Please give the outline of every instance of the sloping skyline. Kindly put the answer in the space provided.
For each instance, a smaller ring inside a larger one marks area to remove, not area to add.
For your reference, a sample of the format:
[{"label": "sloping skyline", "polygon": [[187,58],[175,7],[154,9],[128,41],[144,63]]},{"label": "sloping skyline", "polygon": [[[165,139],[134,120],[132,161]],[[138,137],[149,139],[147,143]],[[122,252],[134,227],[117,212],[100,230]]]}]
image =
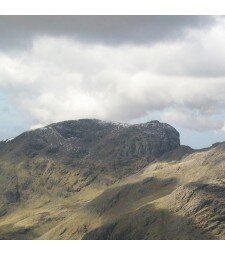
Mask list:
[{"label": "sloping skyline", "polygon": [[225,141],[225,71],[224,67],[225,57],[225,17],[203,16],[0,16],[0,113],[1,117],[0,132],[0,140],[15,136],[26,130],[43,126],[51,123],[69,119],[92,118],[132,123],[146,122],[155,119],[172,125],[177,128],[181,135],[181,142],[196,148],[209,147],[213,142]]}]

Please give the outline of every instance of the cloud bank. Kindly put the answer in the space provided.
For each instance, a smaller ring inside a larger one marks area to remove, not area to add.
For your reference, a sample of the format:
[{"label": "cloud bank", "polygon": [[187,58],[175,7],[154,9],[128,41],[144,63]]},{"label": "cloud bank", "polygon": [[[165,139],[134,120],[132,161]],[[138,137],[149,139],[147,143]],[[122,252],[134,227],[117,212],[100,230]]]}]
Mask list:
[{"label": "cloud bank", "polygon": [[127,44],[137,45],[142,44],[153,44],[159,41],[169,41],[181,38],[187,29],[203,29],[213,25],[215,22],[215,17],[211,16],[137,16],[139,15],[131,16],[103,16],[81,16],[0,16],[0,48],[5,50],[16,49],[20,48],[21,49],[32,47],[32,43],[35,38],[39,36],[68,37],[75,39],[84,43],[93,44],[97,43],[118,46],[118,45]]},{"label": "cloud bank", "polygon": [[0,88],[10,99],[13,105],[26,115],[29,120],[31,128],[39,127],[50,123],[69,119],[88,118],[95,118],[127,122],[132,122],[156,114],[160,120],[192,130],[221,132],[225,131],[223,118],[225,103],[225,44],[225,23],[223,18],[219,17],[214,23],[204,21],[208,26],[197,25],[192,28],[190,22],[184,22],[179,26],[185,27],[185,33],[173,40],[166,40],[162,36],[156,35],[153,43],[146,39],[144,44],[134,40],[133,44],[129,43],[128,36],[124,40],[122,44],[99,42],[103,35],[96,35],[94,42],[88,43],[71,36],[70,32],[62,33],[58,36],[56,32],[47,34],[37,34],[32,40],[30,48],[10,51],[0,50]]}]

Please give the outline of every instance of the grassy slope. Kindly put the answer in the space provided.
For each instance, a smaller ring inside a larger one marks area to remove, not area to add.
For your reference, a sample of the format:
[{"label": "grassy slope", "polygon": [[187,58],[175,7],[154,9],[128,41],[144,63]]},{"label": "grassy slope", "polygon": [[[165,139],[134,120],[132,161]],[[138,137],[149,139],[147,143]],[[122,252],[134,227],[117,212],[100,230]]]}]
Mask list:
[{"label": "grassy slope", "polygon": [[130,176],[112,185],[107,189],[90,186],[86,187],[74,195],[64,198],[44,196],[37,198],[33,197],[27,204],[25,200],[16,208],[12,208],[10,212],[0,218],[0,238],[11,239],[34,239],[141,239],[225,239],[224,225],[225,221],[225,152],[224,145],[222,144],[208,150],[195,152],[189,151],[187,155],[182,156],[178,159],[172,154],[150,165],[137,174]]}]

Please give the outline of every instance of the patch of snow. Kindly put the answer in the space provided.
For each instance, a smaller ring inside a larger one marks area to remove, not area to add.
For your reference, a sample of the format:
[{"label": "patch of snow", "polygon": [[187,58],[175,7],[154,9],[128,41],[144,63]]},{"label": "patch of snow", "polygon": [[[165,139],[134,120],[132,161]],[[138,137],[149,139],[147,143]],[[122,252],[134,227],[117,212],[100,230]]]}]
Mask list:
[{"label": "patch of snow", "polygon": [[7,143],[13,140],[15,138],[11,137],[13,138],[6,139],[5,142]]},{"label": "patch of snow", "polygon": [[30,127],[30,130],[34,130],[39,129],[44,127],[44,125],[40,123],[39,124],[33,125]]}]

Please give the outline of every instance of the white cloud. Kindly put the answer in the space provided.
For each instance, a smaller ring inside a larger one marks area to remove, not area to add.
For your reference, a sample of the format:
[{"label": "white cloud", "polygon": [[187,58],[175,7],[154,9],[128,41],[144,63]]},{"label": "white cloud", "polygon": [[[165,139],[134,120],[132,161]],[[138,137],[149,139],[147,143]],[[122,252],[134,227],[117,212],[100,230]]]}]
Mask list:
[{"label": "white cloud", "polygon": [[131,121],[146,116],[150,112],[159,111],[162,119],[169,123],[173,122],[183,127],[200,131],[222,129],[224,120],[215,120],[214,115],[223,113],[225,105],[225,72],[222,68],[225,64],[225,42],[224,23],[222,21],[207,32],[190,31],[184,39],[173,43],[159,43],[151,46],[129,45],[113,46],[79,43],[68,38],[54,37],[40,37],[35,39],[31,51],[21,52],[14,55],[0,54],[0,86],[11,98],[16,106],[30,117],[32,125],[42,125],[67,119],[90,118],[96,118],[123,121]]}]

